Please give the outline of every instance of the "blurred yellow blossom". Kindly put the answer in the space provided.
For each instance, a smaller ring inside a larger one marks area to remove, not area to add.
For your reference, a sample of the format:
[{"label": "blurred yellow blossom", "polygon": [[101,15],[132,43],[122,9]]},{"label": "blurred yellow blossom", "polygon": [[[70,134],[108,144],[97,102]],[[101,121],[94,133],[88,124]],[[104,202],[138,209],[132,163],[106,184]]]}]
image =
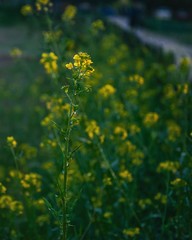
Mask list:
[{"label": "blurred yellow blossom", "polygon": [[94,20],[96,21],[92,22],[92,28],[94,31],[103,30],[105,29],[103,21],[101,19],[97,19],[99,20]]},{"label": "blurred yellow blossom", "polygon": [[41,190],[41,186],[42,184],[41,179],[42,179],[40,175],[36,173],[28,173],[30,174],[25,174],[21,180],[21,184],[24,189],[28,190],[32,188],[33,189],[38,192],[42,191]]},{"label": "blurred yellow blossom", "polygon": [[133,178],[131,172],[130,172],[127,170],[123,170],[119,172],[119,176],[123,179],[129,182],[132,182],[133,180]]},{"label": "blurred yellow blossom", "polygon": [[4,194],[6,191],[7,190],[5,186],[0,182],[0,194]]},{"label": "blurred yellow blossom", "polygon": [[14,212],[19,215],[23,213],[23,206],[21,202],[19,201],[14,200],[11,196],[7,195],[4,195],[0,197],[0,209],[8,209],[12,211],[13,212]]},{"label": "blurred yellow blossom", "polygon": [[111,84],[107,84],[105,85],[101,88],[100,88],[98,92],[99,94],[100,95],[104,97],[105,98],[109,97],[109,96],[114,94],[116,91],[116,90]]},{"label": "blurred yellow blossom", "polygon": [[179,162],[167,161],[163,162],[161,162],[158,166],[157,170],[158,172],[165,171],[171,172],[174,173],[178,170],[180,166]]},{"label": "blurred yellow blossom", "polygon": [[169,122],[168,125],[168,130],[167,128],[168,134],[168,139],[173,142],[175,141],[180,137],[181,133],[181,127],[177,124],[174,122]]},{"label": "blurred yellow blossom", "polygon": [[58,31],[45,31],[44,30],[43,35],[45,42],[49,43],[58,41],[63,33],[61,30],[56,30]]},{"label": "blurred yellow blossom", "polygon": [[58,67],[57,62],[58,58],[55,53],[51,52],[49,53],[42,53],[41,60],[40,58],[40,63],[43,64],[44,67],[47,73],[50,74],[56,73],[58,71]]},{"label": "blurred yellow blossom", "polygon": [[28,4],[27,4],[23,6],[22,6],[21,10],[21,14],[25,16],[27,15],[31,15],[33,12],[32,6]]},{"label": "blurred yellow blossom", "polygon": [[112,217],[113,215],[113,213],[111,212],[105,212],[103,215],[104,218],[108,219]]},{"label": "blurred yellow blossom", "polygon": [[116,126],[114,130],[114,134],[120,136],[122,140],[125,140],[127,138],[128,134],[126,130],[125,128],[124,130],[124,128],[120,126]]},{"label": "blurred yellow blossom", "polygon": [[147,113],[145,116],[144,121],[143,121],[146,126],[151,126],[155,124],[159,119],[159,115],[158,114],[154,112],[149,112],[151,113]]},{"label": "blurred yellow blossom", "polygon": [[52,5],[51,1],[49,0],[36,0],[36,7],[37,11],[42,11],[42,10],[46,12],[47,12]]},{"label": "blurred yellow blossom", "polygon": [[65,21],[69,21],[73,20],[77,13],[77,8],[73,5],[68,5],[65,10],[63,14],[62,15],[62,20]]},{"label": "blurred yellow blossom", "polygon": [[141,209],[144,209],[148,206],[152,204],[152,203],[151,199],[147,198],[143,199],[141,199],[138,201],[138,205],[139,205]]},{"label": "blurred yellow blossom", "polygon": [[140,234],[140,230],[137,226],[136,228],[131,228],[125,229],[123,230],[123,234],[130,237],[135,237],[135,236]]},{"label": "blurred yellow blossom", "polygon": [[92,120],[88,122],[87,125],[86,129],[85,130],[87,133],[89,137],[89,138],[93,139],[95,135],[98,136],[100,135],[100,130],[99,126],[98,126],[96,121],[94,120]]},{"label": "blurred yellow blossom", "polygon": [[182,187],[187,185],[187,182],[184,180],[180,178],[176,178],[175,180],[171,181],[171,185],[175,187]]},{"label": "blurred yellow blossom", "polygon": [[13,136],[9,136],[7,137],[7,141],[8,145],[12,148],[15,148],[17,145],[17,143]]},{"label": "blurred yellow blossom", "polygon": [[10,52],[10,56],[14,58],[14,57],[17,58],[21,57],[23,53],[22,52],[19,48],[13,48]]},{"label": "blurred yellow blossom", "polygon": [[143,85],[144,83],[144,78],[141,76],[137,74],[134,75],[129,77],[129,81],[132,82],[134,82],[138,84],[139,85]]},{"label": "blurred yellow blossom", "polygon": [[161,193],[157,193],[154,198],[155,200],[161,202],[159,203],[166,204],[167,202],[167,196]]}]

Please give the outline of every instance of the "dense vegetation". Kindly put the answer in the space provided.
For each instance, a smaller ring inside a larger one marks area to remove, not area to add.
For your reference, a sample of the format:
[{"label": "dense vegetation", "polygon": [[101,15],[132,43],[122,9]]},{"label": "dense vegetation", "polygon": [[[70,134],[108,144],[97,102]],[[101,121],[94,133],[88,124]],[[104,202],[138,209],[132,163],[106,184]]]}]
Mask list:
[{"label": "dense vegetation", "polygon": [[39,17],[44,39],[37,57],[29,58],[19,49],[13,49],[11,55],[15,60],[14,64],[4,66],[2,70],[4,74],[0,82],[1,111],[0,116],[1,121],[0,200],[0,239],[30,240],[53,239],[143,239],[171,239],[186,240],[192,238],[191,202],[192,198],[191,162],[192,120],[192,91],[189,79],[190,60],[186,58],[181,59],[180,64],[175,66],[173,56],[143,45],[131,35],[126,34],[93,16],[83,16],[77,13],[75,6],[69,6],[59,19],[54,20],[47,10],[51,7],[48,1],[37,0],[36,11],[25,5],[21,12],[28,17]]}]

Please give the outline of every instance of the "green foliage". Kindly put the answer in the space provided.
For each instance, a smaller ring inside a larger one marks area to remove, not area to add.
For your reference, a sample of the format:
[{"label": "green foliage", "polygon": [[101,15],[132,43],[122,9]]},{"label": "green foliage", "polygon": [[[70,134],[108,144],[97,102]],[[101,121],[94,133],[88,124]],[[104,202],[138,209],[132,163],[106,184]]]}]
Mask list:
[{"label": "green foliage", "polygon": [[[191,148],[192,92],[189,77],[190,60],[184,57],[178,66],[174,64],[172,56],[143,45],[131,35],[125,35],[119,30],[90,16],[85,18],[81,15],[74,15],[76,10],[72,9],[62,17],[63,21],[47,18],[48,14],[43,12],[44,41],[38,61],[41,61],[42,66],[34,59],[26,66],[26,61],[18,50],[11,53],[15,58],[15,66],[6,66],[10,73],[0,83],[1,108],[0,119],[5,127],[1,129],[0,196],[0,239],[30,240],[53,239],[174,239],[192,239],[191,200]],[[44,66],[46,73],[42,72]]]}]

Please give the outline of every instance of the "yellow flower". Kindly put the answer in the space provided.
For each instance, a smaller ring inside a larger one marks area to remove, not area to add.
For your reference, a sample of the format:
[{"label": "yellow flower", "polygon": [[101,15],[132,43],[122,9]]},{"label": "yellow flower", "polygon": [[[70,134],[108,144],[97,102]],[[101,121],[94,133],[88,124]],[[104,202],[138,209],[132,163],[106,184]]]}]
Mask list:
[{"label": "yellow flower", "polygon": [[51,4],[50,0],[36,0],[36,7],[37,11],[41,11],[42,10],[46,12],[48,11],[49,7],[53,6],[52,5],[52,2]]},{"label": "yellow flower", "polygon": [[115,126],[114,133],[115,135],[119,135],[123,141],[124,140],[126,139],[128,135],[127,132],[123,127],[117,126],[116,128]]},{"label": "yellow flower", "polygon": [[105,212],[103,215],[104,218],[108,219],[112,217],[113,213],[111,212]]},{"label": "yellow flower", "polygon": [[25,16],[28,15],[32,14],[33,10],[31,5],[27,4],[23,6],[22,6],[21,10],[21,14]]},{"label": "yellow flower", "polygon": [[71,63],[69,63],[65,65],[67,69],[71,70],[73,68],[73,64]]},{"label": "yellow flower", "polygon": [[54,42],[59,40],[63,32],[60,30],[56,30],[58,31],[47,31],[43,32],[43,35],[45,42],[49,43]]},{"label": "yellow flower", "polygon": [[182,57],[180,60],[180,66],[183,67],[189,67],[189,66],[191,63],[191,58],[189,57]]},{"label": "yellow flower", "polygon": [[49,53],[42,53],[41,60],[40,58],[40,63],[43,64],[45,69],[48,74],[53,74],[57,72],[58,68],[57,62],[58,58],[55,53],[51,52]]},{"label": "yellow flower", "polygon": [[144,119],[144,124],[149,127],[150,126],[154,125],[159,119],[159,115],[158,114],[154,112],[149,112],[151,113],[147,113]]},{"label": "yellow flower", "polygon": [[189,86],[186,82],[183,86],[183,93],[186,94],[189,92]]},{"label": "yellow flower", "polygon": [[134,75],[129,77],[129,81],[132,82],[134,82],[138,84],[139,85],[143,85],[144,83],[144,78],[141,76],[137,74]]},{"label": "yellow flower", "polygon": [[41,176],[39,174],[35,173],[28,173],[30,174],[25,174],[22,179],[21,182],[22,187],[26,190],[33,188],[35,191],[39,192],[41,191],[41,187],[42,183],[41,180]]},{"label": "yellow flower", "polygon": [[180,166],[179,162],[167,161],[163,162],[161,162],[158,167],[157,170],[158,172],[165,171],[171,172],[174,173],[178,170]]},{"label": "yellow flower", "polygon": [[171,185],[175,187],[182,187],[187,185],[187,182],[184,180],[180,178],[176,178],[175,180],[171,181]]},{"label": "yellow flower", "polygon": [[140,234],[140,230],[137,226],[136,228],[132,228],[126,229],[123,230],[123,234],[130,237],[135,237],[135,236]]},{"label": "yellow flower", "polygon": [[92,23],[92,27],[93,31],[97,31],[96,32],[100,30],[104,30],[105,29],[104,24],[102,20],[99,19],[93,22]]},{"label": "yellow flower", "polygon": [[17,143],[13,136],[9,136],[7,137],[7,141],[8,145],[12,148],[15,148],[17,145]]},{"label": "yellow flower", "polygon": [[112,179],[109,177],[104,177],[103,182],[104,185],[107,186],[111,186],[112,184]]},{"label": "yellow flower", "polygon": [[181,133],[181,129],[179,125],[174,122],[170,122],[168,125],[168,139],[173,142],[175,141],[180,137]]},{"label": "yellow flower", "polygon": [[137,125],[133,124],[132,123],[129,127],[129,131],[131,135],[135,135],[135,134],[140,132],[141,130]]},{"label": "yellow flower", "polygon": [[103,96],[105,98],[109,97],[109,96],[114,94],[116,91],[116,90],[112,85],[108,84],[106,84],[106,85],[99,89],[98,94],[99,92],[99,95]]},{"label": "yellow flower", "polygon": [[68,63],[65,65],[67,69],[72,70],[78,75],[80,79],[86,78],[85,79],[89,77],[94,71],[94,68],[90,65],[93,63],[90,57],[87,53],[81,52],[77,53],[79,54],[75,54],[73,58],[74,62],[75,63]]},{"label": "yellow flower", "polygon": [[145,209],[147,206],[152,204],[152,203],[151,199],[147,198],[145,199],[141,199],[138,201],[138,205],[143,209]]},{"label": "yellow flower", "polygon": [[12,200],[14,199],[10,196],[8,195],[4,195],[0,197],[0,208],[4,209],[8,209],[15,213],[20,215],[21,214],[23,213],[23,206],[21,202],[19,201]]},{"label": "yellow flower", "polygon": [[159,203],[166,204],[167,202],[167,196],[163,194],[159,193],[157,193],[154,198],[155,200],[161,202]]},{"label": "yellow flower", "polygon": [[85,130],[87,133],[89,137],[89,138],[93,139],[95,135],[99,136],[100,134],[100,129],[95,120],[91,120],[87,125],[86,129]]},{"label": "yellow flower", "polygon": [[21,57],[23,53],[22,52],[19,48],[13,48],[10,52],[10,56],[13,57],[17,58]]},{"label": "yellow flower", "polygon": [[21,202],[19,201],[12,201],[10,204],[10,210],[17,213],[17,214],[21,215],[23,212],[24,207],[23,206]]},{"label": "yellow flower", "polygon": [[125,180],[129,182],[132,182],[133,180],[132,174],[127,170],[122,170],[119,174],[120,177]]},{"label": "yellow flower", "polygon": [[5,186],[3,186],[3,185],[0,181],[0,194],[4,194],[6,191],[7,190]]},{"label": "yellow flower", "polygon": [[65,21],[72,21],[70,20],[74,19],[75,16],[77,12],[77,8],[76,7],[72,5],[68,5],[65,10],[63,14],[62,15],[62,20]]}]

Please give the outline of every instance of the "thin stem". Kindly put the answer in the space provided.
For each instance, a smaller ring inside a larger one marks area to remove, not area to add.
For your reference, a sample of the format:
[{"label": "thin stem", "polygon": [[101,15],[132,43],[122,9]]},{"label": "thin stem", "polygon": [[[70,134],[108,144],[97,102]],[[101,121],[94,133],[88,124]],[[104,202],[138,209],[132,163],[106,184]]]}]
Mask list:
[{"label": "thin stem", "polygon": [[63,221],[63,227],[62,225],[63,231],[62,239],[65,240],[67,239],[67,230],[68,226],[67,221],[67,186],[68,168],[68,162],[70,158],[69,153],[69,146],[70,136],[72,128],[71,124],[72,112],[73,104],[72,100],[68,94],[67,95],[68,99],[69,97],[70,103],[70,109],[68,117],[67,128],[65,138],[65,147],[64,152],[63,167],[62,172],[64,173],[63,186],[62,206],[63,218],[62,223]]},{"label": "thin stem", "polygon": [[[164,209],[164,210],[162,222],[162,231],[164,234],[165,227],[165,223],[167,212],[167,202]],[[170,175],[169,171],[167,175],[166,190],[166,196],[168,196],[169,188]]]}]

